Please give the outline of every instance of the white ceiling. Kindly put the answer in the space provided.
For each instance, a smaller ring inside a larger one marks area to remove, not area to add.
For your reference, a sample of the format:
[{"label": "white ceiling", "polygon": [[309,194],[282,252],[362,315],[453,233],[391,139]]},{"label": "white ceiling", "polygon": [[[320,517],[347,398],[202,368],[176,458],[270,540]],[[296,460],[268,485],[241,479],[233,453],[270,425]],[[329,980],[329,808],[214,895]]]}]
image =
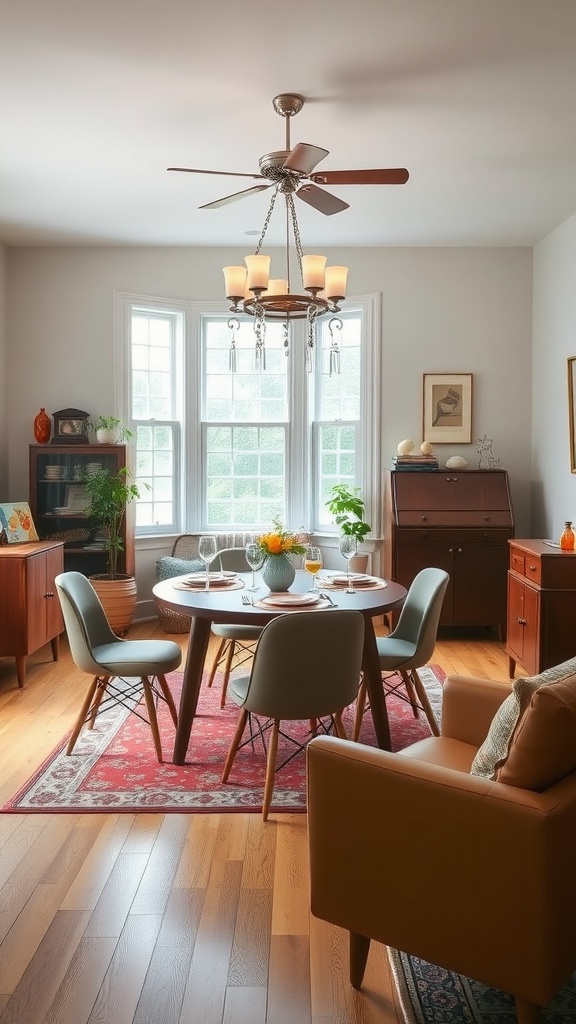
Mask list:
[{"label": "white ceiling", "polygon": [[[308,142],[331,151],[317,170],[405,166],[411,174],[405,186],[331,186],[330,190],[350,204],[350,209],[329,218],[297,201],[303,244],[331,246],[531,245],[576,211],[576,0],[292,0],[285,4],[256,0],[240,5],[228,0],[0,0],[0,239],[10,245],[51,244],[142,245],[247,245],[245,233],[261,229],[271,193],[265,192],[215,210],[198,210],[198,206],[252,185],[251,179],[167,173],[171,165],[257,173],[261,154],[284,148],[285,121],[274,112],[271,101],[279,92],[298,92],[307,99],[303,111],[291,122],[291,143]],[[273,216],[267,240],[281,243],[285,224]]]}]

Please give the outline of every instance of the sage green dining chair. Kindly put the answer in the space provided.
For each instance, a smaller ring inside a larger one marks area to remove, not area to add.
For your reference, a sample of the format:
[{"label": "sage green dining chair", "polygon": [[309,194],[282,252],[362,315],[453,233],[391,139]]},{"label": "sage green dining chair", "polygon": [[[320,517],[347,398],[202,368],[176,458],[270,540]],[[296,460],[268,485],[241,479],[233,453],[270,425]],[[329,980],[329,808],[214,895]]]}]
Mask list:
[{"label": "sage green dining chair", "polygon": [[[228,695],[240,708],[237,724],[224,767],[222,782],[227,782],[238,751],[243,744],[244,731],[250,718],[250,736],[244,741],[251,744],[256,731],[267,744],[267,752],[263,806],[263,820],[267,821],[273,794],[275,773],[306,745],[307,741],[320,730],[327,732],[333,730],[340,737],[347,738],[341,712],[356,699],[359,687],[364,639],[364,620],[361,612],[350,610],[326,609],[322,611],[291,612],[280,615],[263,628],[254,656],[250,676],[230,679]],[[304,742],[281,729],[280,722],[300,720],[310,722],[310,730]],[[279,736],[294,744],[295,750],[277,767]]]},{"label": "sage green dining chair", "polygon": [[[156,705],[158,698],[167,704],[173,723],[177,725],[177,710],[165,675],[178,668],[183,657],[179,644],[168,640],[124,640],[115,635],[110,626],[99,598],[89,580],[80,572],[70,571],[56,576],[55,583],[62,611],[72,658],[77,668],[90,675],[92,679],[69,739],[65,754],[70,755],[85,723],[91,729],[99,715],[115,705],[120,705],[149,724],[158,761],[163,761],[160,733],[157,720]],[[143,696],[148,717],[145,717],[141,701]]]}]

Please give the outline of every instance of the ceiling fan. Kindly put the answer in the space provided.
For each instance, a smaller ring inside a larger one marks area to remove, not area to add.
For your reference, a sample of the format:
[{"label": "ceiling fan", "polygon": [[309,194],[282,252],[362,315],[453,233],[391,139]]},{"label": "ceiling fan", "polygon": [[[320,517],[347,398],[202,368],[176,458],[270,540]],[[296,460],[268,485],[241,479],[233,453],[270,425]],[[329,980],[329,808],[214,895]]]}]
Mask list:
[{"label": "ceiling fan", "polygon": [[264,183],[253,186],[203,205],[199,209],[214,209],[275,186],[281,192],[288,194],[295,193],[299,198],[325,215],[331,215],[347,209],[350,205],[318,185],[359,185],[403,184],[409,179],[409,173],[405,168],[366,169],[314,172],[314,168],[328,155],[329,151],[320,147],[305,143],[299,143],[292,149],[290,141],[290,119],[300,111],[304,104],[304,98],[297,94],[280,94],[272,100],[275,111],[286,120],[286,135],[285,150],[264,154],[259,161],[260,173],[249,173],[220,171],[178,167],[169,167],[168,171],[247,177]]}]

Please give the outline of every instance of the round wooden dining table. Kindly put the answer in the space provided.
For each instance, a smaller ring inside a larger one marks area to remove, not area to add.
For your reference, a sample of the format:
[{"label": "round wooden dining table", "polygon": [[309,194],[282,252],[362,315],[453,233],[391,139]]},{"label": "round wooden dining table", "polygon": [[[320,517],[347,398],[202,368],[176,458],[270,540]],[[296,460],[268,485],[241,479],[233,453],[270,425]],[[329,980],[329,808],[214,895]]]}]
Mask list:
[{"label": "round wooden dining table", "polygon": [[[251,580],[251,573],[239,573],[238,578],[245,586],[235,589],[214,586],[207,591],[195,589],[178,589],[191,575],[173,578],[157,583],[153,588],[153,596],[158,606],[191,616],[190,637],[185,665],[173,754],[173,764],[184,765],[195,717],[211,630],[211,623],[228,623],[263,626],[281,614],[298,614],[297,610],[290,611],[285,608],[264,608],[242,602],[242,595],[248,594],[256,602],[270,593],[259,577],[259,588],[254,594],[247,590]],[[351,595],[342,588],[331,587],[316,614],[330,614],[331,606],[361,611],[365,621],[362,669],[367,687],[377,743],[382,749],[391,750],[390,730],[382,683],[373,619],[401,607],[407,594],[406,587],[391,581],[382,581],[387,584],[378,589],[358,589]],[[298,569],[289,593],[304,593],[310,589],[310,574]]]}]

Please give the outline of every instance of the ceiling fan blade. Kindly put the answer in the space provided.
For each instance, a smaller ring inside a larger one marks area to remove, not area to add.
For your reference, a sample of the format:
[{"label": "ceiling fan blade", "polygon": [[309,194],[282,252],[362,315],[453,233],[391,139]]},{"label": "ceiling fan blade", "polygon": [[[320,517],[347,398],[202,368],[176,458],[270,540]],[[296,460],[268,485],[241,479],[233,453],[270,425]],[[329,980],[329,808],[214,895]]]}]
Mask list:
[{"label": "ceiling fan blade", "polygon": [[299,143],[291,151],[283,165],[284,169],[291,170],[307,176],[312,172],[315,166],[329,154],[329,151],[319,147],[308,144]]},{"label": "ceiling fan blade", "polygon": [[272,184],[267,184],[265,185],[257,185],[206,204],[201,205],[198,209],[214,209],[237,201],[248,195],[268,189]]},{"label": "ceiling fan blade", "polygon": [[264,175],[251,173],[220,171],[179,167],[168,167],[167,171],[175,171],[193,173],[209,174],[214,175],[237,176],[247,177],[255,179],[262,179]]},{"label": "ceiling fan blade", "polygon": [[312,175],[310,179],[319,184],[353,185],[358,184],[374,185],[385,184],[403,184],[408,181],[409,173],[405,168],[388,168],[386,169],[369,169],[334,171],[327,171]]},{"label": "ceiling fan blade", "polygon": [[313,184],[305,184],[295,193],[299,198],[324,214],[328,216],[342,211],[349,208],[349,204],[344,202],[337,197]]}]

